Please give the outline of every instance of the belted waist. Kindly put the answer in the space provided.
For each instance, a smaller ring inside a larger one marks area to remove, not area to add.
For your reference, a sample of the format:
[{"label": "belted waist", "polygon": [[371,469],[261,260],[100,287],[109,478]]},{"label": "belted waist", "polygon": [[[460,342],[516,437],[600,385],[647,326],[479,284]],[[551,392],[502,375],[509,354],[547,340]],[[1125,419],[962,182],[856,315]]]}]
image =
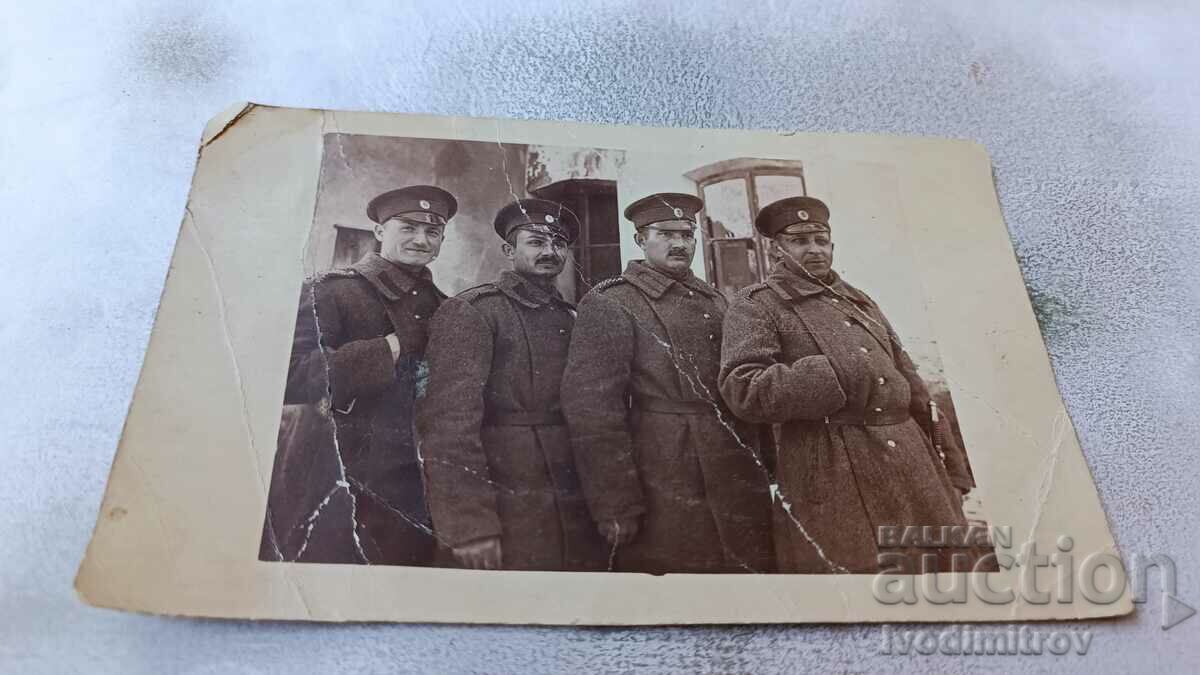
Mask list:
[{"label": "belted waist", "polygon": [[908,409],[877,412],[871,411],[862,415],[839,413],[824,418],[827,424],[835,424],[857,426],[879,426],[900,424],[908,420],[911,416]]},{"label": "belted waist", "polygon": [[668,414],[684,415],[713,414],[715,410],[714,404],[707,401],[684,401],[646,395],[634,395],[632,403],[634,408],[640,410]]},{"label": "belted waist", "polygon": [[484,426],[560,426],[564,424],[565,420],[560,410],[531,410],[529,411],[488,411],[484,416]]}]

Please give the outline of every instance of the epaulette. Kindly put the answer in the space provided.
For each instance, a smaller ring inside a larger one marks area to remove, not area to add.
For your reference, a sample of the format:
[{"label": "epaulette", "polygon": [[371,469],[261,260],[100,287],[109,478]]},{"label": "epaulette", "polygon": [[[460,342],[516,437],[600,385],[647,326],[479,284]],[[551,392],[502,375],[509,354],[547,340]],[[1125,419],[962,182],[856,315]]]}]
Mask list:
[{"label": "epaulette", "polygon": [[490,282],[468,288],[458,293],[455,297],[464,301],[471,303],[480,298],[495,294],[501,293],[500,289],[494,283]]},{"label": "epaulette", "polygon": [[601,293],[609,289],[627,282],[625,278],[621,276],[610,277],[597,283],[592,287],[591,292]]},{"label": "epaulette", "polygon": [[350,278],[359,276],[358,272],[352,268],[342,268],[340,269],[333,269],[320,273],[316,276],[315,281],[323,281],[327,279]]},{"label": "epaulette", "polygon": [[764,282],[759,282],[743,288],[738,293],[739,296],[748,298],[755,293],[769,288],[769,285]]}]

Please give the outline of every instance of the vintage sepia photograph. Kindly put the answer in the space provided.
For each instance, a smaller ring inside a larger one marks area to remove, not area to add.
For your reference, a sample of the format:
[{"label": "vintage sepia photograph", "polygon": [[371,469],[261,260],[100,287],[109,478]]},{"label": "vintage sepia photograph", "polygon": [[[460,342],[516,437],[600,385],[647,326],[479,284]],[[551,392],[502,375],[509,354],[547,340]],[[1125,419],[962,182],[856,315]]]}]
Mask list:
[{"label": "vintage sepia photograph", "polygon": [[[729,156],[332,133],[326,135],[288,370],[258,558],[263,561],[592,572],[862,574],[997,570],[989,542],[964,542],[967,532],[988,530],[954,402],[925,313],[926,298],[915,270],[891,167],[838,161]],[[879,536],[899,528],[936,528],[945,545],[900,546]],[[852,190],[831,188],[846,170],[859,176]]]},{"label": "vintage sepia photograph", "polygon": [[[1037,562],[1056,549],[1093,566],[1110,559],[1114,544],[1056,384],[998,207],[987,154],[978,145],[945,139],[633,127],[289,109],[246,104],[209,122],[141,376],[77,587],[93,605],[172,614],[278,619],[604,625],[1049,619],[1122,614],[1133,606],[1127,597],[1099,603],[1070,592],[1089,583]],[[1029,585],[1055,602],[1022,602]]]}]

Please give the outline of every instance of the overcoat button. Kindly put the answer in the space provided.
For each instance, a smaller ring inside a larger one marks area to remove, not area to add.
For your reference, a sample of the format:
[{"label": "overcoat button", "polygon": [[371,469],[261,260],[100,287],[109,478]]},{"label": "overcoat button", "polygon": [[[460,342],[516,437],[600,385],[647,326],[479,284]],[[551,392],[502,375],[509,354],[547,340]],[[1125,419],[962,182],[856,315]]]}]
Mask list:
[{"label": "overcoat button", "polygon": [[861,347],[859,348],[862,353],[867,353],[869,352],[868,348],[864,347]]},{"label": "overcoat button", "polygon": [[889,448],[894,448],[897,446],[896,442],[893,440],[887,440],[886,442]]},{"label": "overcoat button", "polygon": [[886,378],[881,376],[877,379],[877,383],[881,385],[885,384],[886,382]]},{"label": "overcoat button", "polygon": [[878,413],[882,413],[883,411],[883,409],[879,407],[875,407],[877,408],[874,408],[874,412]]}]

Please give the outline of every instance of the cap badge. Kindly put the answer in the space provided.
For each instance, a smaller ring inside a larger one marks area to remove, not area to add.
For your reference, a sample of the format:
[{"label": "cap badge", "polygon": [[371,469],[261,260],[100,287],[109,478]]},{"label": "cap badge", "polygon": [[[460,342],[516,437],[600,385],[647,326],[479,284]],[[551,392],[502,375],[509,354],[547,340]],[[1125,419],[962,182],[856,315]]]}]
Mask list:
[{"label": "cap badge", "polygon": [[797,216],[803,221],[807,221],[809,218],[809,213],[804,210],[797,210]]},{"label": "cap badge", "polygon": [[423,199],[419,201],[419,204],[422,209],[430,209],[431,206],[429,201]]},{"label": "cap badge", "polygon": [[552,214],[547,214],[543,217],[545,218],[545,222],[550,223],[551,223],[555,222],[555,218]]},{"label": "cap badge", "polygon": [[673,208],[673,214],[676,218],[680,218],[683,216],[683,212],[681,208],[677,207]]}]

